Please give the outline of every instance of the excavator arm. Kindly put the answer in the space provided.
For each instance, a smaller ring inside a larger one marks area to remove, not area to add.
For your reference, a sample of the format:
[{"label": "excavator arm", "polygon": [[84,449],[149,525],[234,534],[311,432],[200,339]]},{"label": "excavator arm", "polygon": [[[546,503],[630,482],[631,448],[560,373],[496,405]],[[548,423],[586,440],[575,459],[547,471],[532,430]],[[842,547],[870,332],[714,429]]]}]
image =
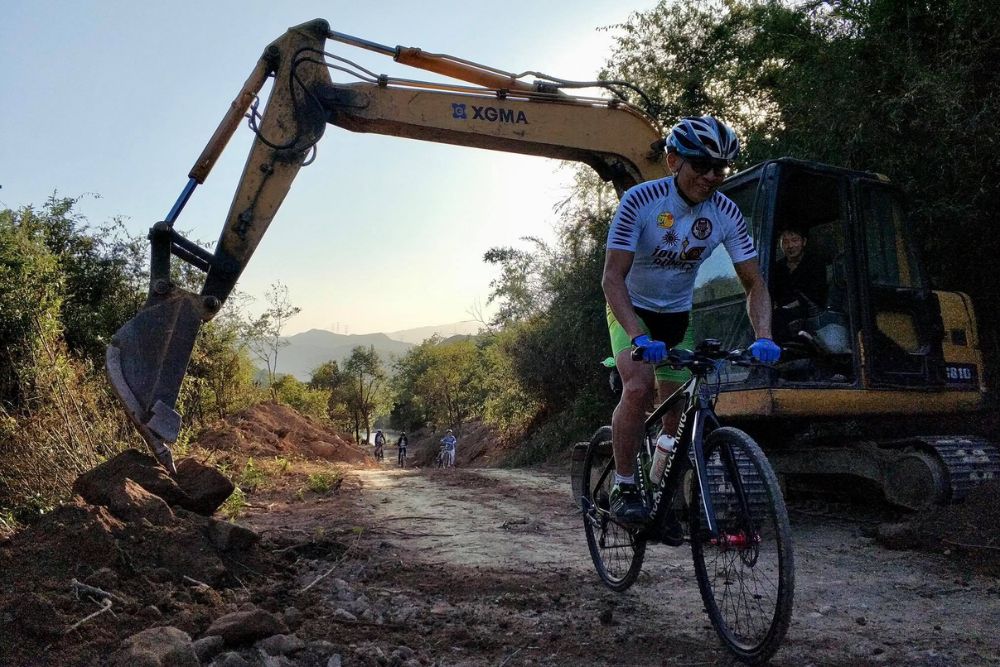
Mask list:
[{"label": "excavator arm", "polygon": [[[584,162],[621,193],[636,183],[667,175],[660,129],[648,115],[618,100],[572,96],[561,92],[567,82],[556,80],[525,82],[518,76],[449,56],[424,53],[421,49],[384,46],[331,31],[326,20],[315,20],[292,28],[267,48],[189,174],[189,181],[166,218],[150,229],[151,255],[150,286],[147,301],[137,315],[119,329],[107,350],[106,367],[113,388],[160,463],[174,470],[169,444],[176,440],[182,423],[175,404],[201,323],[213,318],[228,297],[282,203],[299,169],[308,162],[328,123],[354,132],[366,132]],[[226,144],[249,111],[256,137],[215,251],[211,253],[182,236],[172,227],[197,186],[204,182]],[[323,50],[328,39],[391,56],[398,62],[447,76],[472,85],[430,83],[377,76],[363,70],[361,82],[338,85],[331,80],[330,69],[357,72],[358,66]],[[207,273],[199,295],[182,288],[170,280],[171,255]],[[257,95],[271,76],[275,80],[264,113],[257,114]]]}]

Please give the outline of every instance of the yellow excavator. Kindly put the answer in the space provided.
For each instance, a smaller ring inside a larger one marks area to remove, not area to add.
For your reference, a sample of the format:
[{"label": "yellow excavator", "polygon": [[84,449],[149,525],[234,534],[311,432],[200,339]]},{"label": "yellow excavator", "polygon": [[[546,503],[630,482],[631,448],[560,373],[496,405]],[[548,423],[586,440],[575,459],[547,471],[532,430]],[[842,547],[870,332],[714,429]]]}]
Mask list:
[{"label": "yellow excavator", "polygon": [[[620,194],[637,183],[667,176],[662,129],[651,115],[626,102],[626,93],[643,94],[626,82],[570,82],[536,72],[517,74],[416,48],[390,47],[336,32],[319,18],[290,29],[266,49],[189,174],[189,180],[165,219],[150,229],[151,261],[149,297],[139,313],[119,329],[107,350],[106,367],[113,388],[160,463],[174,470],[170,447],[182,427],[176,401],[199,328],[219,312],[279,208],[300,168],[308,164],[328,123],[349,130],[576,161],[589,165]],[[784,227],[810,228],[810,244],[823,250],[836,303],[814,305],[796,325],[797,358],[772,371],[740,376],[733,370],[720,385],[719,412],[735,421],[747,422],[778,465],[789,473],[840,472],[863,475],[887,487],[890,497],[944,502],[961,497],[971,483],[1000,473],[1000,457],[990,444],[975,436],[945,438],[932,429],[908,435],[888,424],[899,419],[907,423],[981,409],[984,389],[974,314],[966,296],[930,291],[910,248],[899,197],[883,177],[782,158],[756,166],[729,178],[722,189],[740,205],[755,231],[766,273],[777,259],[769,249]],[[181,236],[173,226],[198,185],[202,184],[245,116],[256,137],[214,253]],[[712,256],[700,273],[693,321],[698,335],[740,342],[749,332],[731,265],[724,256]],[[380,76],[324,49],[328,40],[389,56],[399,63],[446,76],[455,82],[437,83]],[[198,295],[171,282],[172,256],[206,273]],[[585,97],[566,91],[602,86],[611,96]],[[258,93],[273,78],[269,100],[261,112]],[[842,425],[850,419],[860,424],[846,436],[828,424]],[[335,84],[330,70],[351,75],[356,81]],[[870,430],[872,420],[886,424],[885,432]]]}]

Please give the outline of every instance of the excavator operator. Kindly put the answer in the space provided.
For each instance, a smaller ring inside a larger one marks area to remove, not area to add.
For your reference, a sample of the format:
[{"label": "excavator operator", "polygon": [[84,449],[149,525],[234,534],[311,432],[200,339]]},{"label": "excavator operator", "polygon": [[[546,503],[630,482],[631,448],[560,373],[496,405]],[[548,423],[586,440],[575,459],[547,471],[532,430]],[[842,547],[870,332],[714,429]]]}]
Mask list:
[{"label": "excavator operator", "polygon": [[[747,295],[750,319],[757,337],[749,350],[758,361],[775,362],[781,350],[771,339],[771,300],[759,268],[756,251],[741,212],[733,202],[716,190],[730,171],[739,150],[739,142],[731,127],[711,116],[682,118],[670,131],[666,140],[667,164],[673,176],[637,184],[624,194],[610,226],[602,284],[607,302],[607,313],[613,351],[624,389],[612,420],[612,437],[616,468],[610,508],[618,522],[629,524],[643,522],[647,513],[634,477],[634,458],[641,441],[644,417],[658,382],[662,398],[670,395],[686,379],[685,372],[650,365],[664,360],[670,346],[693,347],[689,325],[695,277],[701,264],[719,244],[724,244]],[[665,417],[658,447],[672,451],[681,405]],[[632,361],[632,350],[641,351],[642,361]]]}]

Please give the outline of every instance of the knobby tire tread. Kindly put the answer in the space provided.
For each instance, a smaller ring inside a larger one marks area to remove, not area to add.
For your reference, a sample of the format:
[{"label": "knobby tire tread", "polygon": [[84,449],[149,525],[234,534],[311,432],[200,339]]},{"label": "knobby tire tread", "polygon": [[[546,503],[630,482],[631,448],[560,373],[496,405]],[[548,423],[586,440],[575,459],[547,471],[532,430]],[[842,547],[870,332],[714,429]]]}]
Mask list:
[{"label": "knobby tire tread", "polygon": [[[588,547],[598,574],[604,584],[613,591],[620,592],[627,590],[636,580],[640,572],[644,557],[646,541],[631,534],[631,553],[628,567],[622,575],[608,570],[613,564],[607,562],[599,544],[601,529],[593,526],[588,514],[584,512],[583,520]],[[590,502],[592,508],[596,508],[598,500],[595,496],[593,485],[609,459],[613,461],[613,452],[611,440],[591,441],[583,467],[582,484],[584,494]],[[609,528],[612,533],[619,535],[627,533],[622,527],[609,523]],[[612,568],[618,570],[622,568]]]},{"label": "knobby tire tread", "polygon": [[[773,528],[777,560],[776,588],[773,613],[766,629],[758,640],[744,641],[737,634],[740,630],[732,628],[725,617],[727,612],[734,611],[739,616],[741,602],[723,599],[721,605],[713,586],[712,576],[719,578],[718,564],[710,573],[705,552],[718,548],[695,539],[701,529],[700,494],[697,483],[692,486],[691,511],[692,552],[697,580],[706,611],[724,646],[741,662],[759,664],[766,662],[780,646],[790,624],[794,592],[794,562],[789,521],[776,476],[762,451],[749,435],[737,429],[726,427],[713,431],[705,441],[706,461],[724,445],[728,445],[736,458],[741,480],[745,486],[752,513],[757,519],[766,518]],[[720,526],[724,527],[726,516],[734,514],[739,503],[728,500],[713,499],[717,511],[722,507]],[[748,613],[754,604],[763,611],[760,600],[763,596],[754,595],[745,603]],[[726,569],[725,586],[730,585],[730,579],[738,578],[741,591],[744,583],[742,572],[739,577],[731,577]],[[751,575],[757,584],[756,567],[760,562],[755,560]],[[737,568],[745,563],[741,555],[733,560]],[[724,479],[725,473],[716,472],[715,480]],[[763,510],[766,514],[757,516]]]}]

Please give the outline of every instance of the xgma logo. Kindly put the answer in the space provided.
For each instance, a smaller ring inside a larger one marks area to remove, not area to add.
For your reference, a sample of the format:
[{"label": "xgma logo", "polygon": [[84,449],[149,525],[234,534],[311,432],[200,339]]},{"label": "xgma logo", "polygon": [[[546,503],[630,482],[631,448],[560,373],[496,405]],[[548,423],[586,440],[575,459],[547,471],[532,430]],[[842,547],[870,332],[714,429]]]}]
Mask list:
[{"label": "xgma logo", "polygon": [[469,105],[458,103],[452,103],[453,119],[465,120],[469,119],[467,107],[472,109],[472,120],[483,120],[491,122],[496,122],[516,124],[528,124],[525,112],[493,107]]}]

